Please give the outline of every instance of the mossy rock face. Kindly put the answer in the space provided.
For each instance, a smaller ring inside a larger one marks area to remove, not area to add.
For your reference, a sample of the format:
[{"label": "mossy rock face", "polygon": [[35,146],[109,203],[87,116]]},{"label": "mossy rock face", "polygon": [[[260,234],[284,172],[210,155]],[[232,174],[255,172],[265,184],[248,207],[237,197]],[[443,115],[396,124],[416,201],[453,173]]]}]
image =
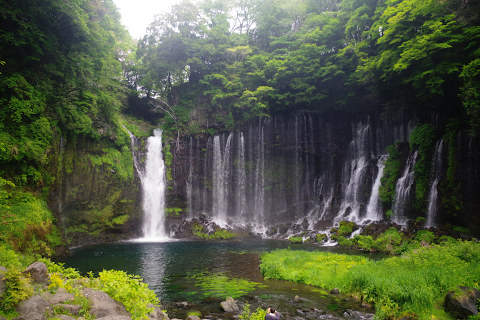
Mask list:
[{"label": "mossy rock face", "polygon": [[[104,142],[78,141],[71,141],[62,146],[54,162],[56,166],[54,174],[55,182],[50,189],[49,206],[56,216],[58,221],[62,221],[66,239],[69,245],[77,245],[95,242],[108,242],[138,236],[134,233],[139,230],[140,212],[139,208],[140,196],[139,184],[131,172],[122,171],[129,170],[128,157],[131,161],[131,152],[128,148],[111,146]],[[117,151],[120,156],[113,159],[108,155],[116,154]],[[112,153],[110,149],[117,150]]]}]

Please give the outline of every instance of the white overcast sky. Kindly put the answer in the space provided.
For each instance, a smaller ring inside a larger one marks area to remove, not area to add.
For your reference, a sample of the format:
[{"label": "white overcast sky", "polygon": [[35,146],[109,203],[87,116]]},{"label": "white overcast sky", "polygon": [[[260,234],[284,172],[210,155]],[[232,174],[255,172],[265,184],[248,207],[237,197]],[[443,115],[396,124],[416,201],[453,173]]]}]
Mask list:
[{"label": "white overcast sky", "polygon": [[140,39],[145,33],[148,25],[154,20],[154,16],[163,12],[168,12],[173,4],[180,2],[180,0],[113,0],[120,12],[122,24],[126,26],[133,38]]}]

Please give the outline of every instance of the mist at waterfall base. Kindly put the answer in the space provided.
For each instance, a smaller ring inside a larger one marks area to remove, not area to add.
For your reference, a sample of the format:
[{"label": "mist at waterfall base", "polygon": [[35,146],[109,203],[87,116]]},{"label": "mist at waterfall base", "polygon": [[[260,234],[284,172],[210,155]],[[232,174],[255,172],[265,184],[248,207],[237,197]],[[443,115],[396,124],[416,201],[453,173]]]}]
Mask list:
[{"label": "mist at waterfall base", "polygon": [[[130,274],[139,275],[157,295],[163,308],[167,310],[170,317],[184,319],[188,311],[200,311],[204,315],[211,315],[215,319],[229,319],[231,318],[219,310],[219,304],[225,297],[212,298],[205,295],[206,291],[200,287],[193,276],[200,273],[222,274],[232,278],[244,279],[265,285],[236,299],[250,304],[253,311],[259,306],[265,309],[268,305],[273,305],[285,315],[287,319],[296,315],[299,305],[291,302],[297,294],[303,299],[302,309],[318,309],[332,316],[327,319],[344,318],[343,313],[348,310],[358,310],[370,313],[371,311],[345,297],[335,295],[319,294],[319,288],[279,280],[264,280],[259,270],[259,253],[285,247],[297,248],[296,246],[280,240],[251,239],[231,241],[193,241],[153,242],[127,242],[89,246],[73,249],[70,256],[62,260],[66,267],[74,267],[83,274],[92,271],[96,274],[105,269],[122,270]],[[319,250],[317,246],[298,245],[298,248],[304,250]],[[347,253],[339,248],[323,248],[322,250]],[[301,316],[305,319],[318,319],[318,314]],[[187,301],[190,307],[178,307],[178,302]]]}]

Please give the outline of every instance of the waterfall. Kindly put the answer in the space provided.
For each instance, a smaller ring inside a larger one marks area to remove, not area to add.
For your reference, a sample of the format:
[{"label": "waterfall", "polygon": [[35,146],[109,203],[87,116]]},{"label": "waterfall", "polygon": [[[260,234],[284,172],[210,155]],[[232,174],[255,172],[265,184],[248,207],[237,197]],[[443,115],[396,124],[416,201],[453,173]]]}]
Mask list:
[{"label": "waterfall", "polygon": [[247,203],[246,194],[246,180],[245,157],[245,143],[244,136],[241,131],[238,137],[238,151],[237,168],[236,187],[236,191],[235,195],[237,200],[236,204],[236,215],[238,220],[241,225],[245,225],[247,221],[246,212],[246,201]]},{"label": "waterfall", "polygon": [[143,230],[144,240],[157,241],[168,239],[165,229],[164,223],[165,209],[165,191],[166,187],[165,166],[162,151],[162,129],[154,129],[154,135],[148,138],[146,147],[147,149],[144,178],[142,179],[143,201],[144,221]]},{"label": "waterfall", "polygon": [[442,166],[443,140],[439,140],[436,145],[435,150],[434,156],[432,162],[432,177],[433,181],[431,185],[428,199],[428,203],[427,218],[425,226],[428,228],[435,227],[435,222],[437,211],[437,204],[438,192],[437,187],[441,176]]},{"label": "waterfall", "polygon": [[233,133],[229,134],[223,153],[222,151],[221,138],[219,135],[215,136],[213,142],[213,219],[219,226],[227,226],[228,192],[230,181],[230,171],[231,167],[230,162],[230,152]]},{"label": "waterfall", "polygon": [[392,221],[398,224],[402,225],[406,225],[407,221],[406,212],[407,214],[410,202],[410,191],[414,181],[414,173],[413,169],[416,163],[418,152],[419,151],[415,151],[415,153],[409,155],[402,175],[399,179],[396,184],[396,192],[395,199],[393,205],[392,211],[393,211]]},{"label": "waterfall", "polygon": [[386,161],[389,155],[381,155],[377,162],[378,171],[372,189],[370,198],[367,206],[366,215],[363,219],[361,223],[363,224],[381,220],[382,216],[380,200],[379,193],[379,189],[383,175],[384,170]]},{"label": "waterfall", "polygon": [[258,129],[258,138],[256,146],[255,171],[254,190],[254,215],[255,215],[253,220],[254,224],[254,231],[261,233],[265,233],[265,225],[264,227],[265,219],[265,214],[264,210],[265,204],[265,179],[264,175],[265,163],[265,152],[264,145],[265,141],[264,130],[264,126],[260,118]]},{"label": "waterfall", "polygon": [[123,127],[128,133],[130,137],[130,141],[131,145],[133,162],[135,170],[137,173],[141,181],[143,181],[143,173],[141,169],[140,168],[135,151],[137,147],[137,139],[126,127],[122,125]]},{"label": "waterfall", "polygon": [[362,203],[360,194],[366,172],[368,168],[367,155],[367,145],[369,136],[370,126],[367,124],[359,124],[353,127],[353,139],[350,143],[350,151],[351,157],[350,164],[345,163],[344,178],[347,185],[343,197],[343,202],[340,210],[335,220],[339,221],[345,218],[350,221],[358,222]]},{"label": "waterfall", "polygon": [[193,163],[193,139],[194,138],[190,137],[189,146],[189,171],[187,180],[186,185],[186,192],[187,198],[188,214],[189,218],[193,218],[193,172],[194,168]]}]

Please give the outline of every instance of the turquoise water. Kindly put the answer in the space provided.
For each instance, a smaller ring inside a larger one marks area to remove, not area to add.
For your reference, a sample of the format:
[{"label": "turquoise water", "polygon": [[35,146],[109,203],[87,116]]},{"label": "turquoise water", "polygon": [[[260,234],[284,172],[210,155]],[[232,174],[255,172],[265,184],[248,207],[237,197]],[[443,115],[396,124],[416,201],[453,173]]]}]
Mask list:
[{"label": "turquoise water", "polygon": [[[247,280],[258,284],[254,290],[246,292],[236,299],[241,303],[248,302],[253,310],[259,306],[263,308],[273,305],[286,316],[292,317],[300,315],[302,319],[318,319],[320,313],[329,317],[344,318],[343,314],[351,309],[366,311],[356,303],[349,301],[348,297],[326,294],[317,288],[304,285],[274,280],[264,280],[259,270],[259,255],[263,252],[286,247],[306,249],[336,250],[330,247],[323,248],[302,245],[294,246],[285,241],[265,240],[256,240],[220,241],[178,241],[158,243],[146,243],[126,242],[104,245],[96,245],[73,249],[71,256],[63,260],[66,266],[75,268],[84,274],[90,271],[97,273],[105,269],[122,270],[130,274],[140,275],[153,291],[154,290],[171,317],[185,318],[188,311],[199,310],[204,314],[225,319],[230,319],[218,309],[219,302],[223,300],[222,294],[212,297],[212,290],[206,289],[200,285],[202,275],[222,276],[222,278]],[[297,295],[302,299],[302,303],[291,302]]]}]

